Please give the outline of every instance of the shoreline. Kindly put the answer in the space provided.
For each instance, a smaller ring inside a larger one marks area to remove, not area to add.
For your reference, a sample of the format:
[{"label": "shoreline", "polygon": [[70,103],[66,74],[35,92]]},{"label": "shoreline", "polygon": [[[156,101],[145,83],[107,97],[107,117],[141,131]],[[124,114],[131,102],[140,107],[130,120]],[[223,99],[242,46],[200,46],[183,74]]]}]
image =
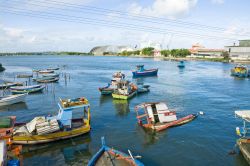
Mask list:
[{"label": "shoreline", "polygon": [[82,54],[71,54],[73,55],[65,54],[33,54],[35,55],[29,54],[23,54],[19,55],[15,54],[11,55],[12,54],[9,54],[5,55],[0,55],[0,57],[19,56],[88,56],[105,57],[121,57],[138,58],[149,58],[170,61],[182,61],[180,60],[187,61],[202,61],[213,62],[230,63],[237,63],[246,64],[250,64],[250,60],[226,60],[222,58],[206,58],[188,57],[156,57],[152,56],[138,55],[127,56],[119,55],[100,55]]}]

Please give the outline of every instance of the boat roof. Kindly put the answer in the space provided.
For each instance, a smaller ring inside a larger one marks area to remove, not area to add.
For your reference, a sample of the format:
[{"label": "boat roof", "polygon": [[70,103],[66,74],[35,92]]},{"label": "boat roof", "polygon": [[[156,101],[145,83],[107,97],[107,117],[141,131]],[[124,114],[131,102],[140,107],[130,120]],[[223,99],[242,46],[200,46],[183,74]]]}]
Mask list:
[{"label": "boat roof", "polygon": [[[60,103],[59,101],[58,105],[61,110],[69,110],[81,108],[89,107],[90,105],[87,99],[83,97],[81,98],[83,99],[86,101],[82,102],[80,100],[78,101],[75,99],[64,99],[58,98],[60,99]],[[67,104],[68,100],[70,100],[70,102],[76,102],[74,103],[76,104],[72,103],[71,106],[65,106],[64,107],[63,102],[66,102]],[[80,98],[76,98],[79,99],[80,99]]]},{"label": "boat roof", "polygon": [[250,110],[237,110],[239,111],[235,111],[235,115],[238,117],[243,118],[241,119],[248,121],[246,122],[250,122]]},{"label": "boat roof", "polygon": [[134,107],[137,109],[144,108],[151,105],[158,105],[156,104],[161,105],[168,105],[166,103],[162,102],[144,102],[146,103],[142,103]]}]

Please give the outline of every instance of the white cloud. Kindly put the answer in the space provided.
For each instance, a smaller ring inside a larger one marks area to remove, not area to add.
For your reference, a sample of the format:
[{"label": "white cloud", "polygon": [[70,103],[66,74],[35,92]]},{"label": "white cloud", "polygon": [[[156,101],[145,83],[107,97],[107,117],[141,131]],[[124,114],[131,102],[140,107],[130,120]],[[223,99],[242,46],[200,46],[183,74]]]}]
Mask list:
[{"label": "white cloud", "polygon": [[197,3],[198,0],[154,0],[153,4],[149,5],[151,6],[143,7],[137,3],[134,3],[130,6],[129,11],[132,13],[141,14],[153,16],[158,16],[172,18],[177,18],[185,15],[189,13],[191,9],[195,7]]},{"label": "white cloud", "polygon": [[222,0],[210,0],[213,2],[211,3],[218,4],[222,4],[226,1]]}]

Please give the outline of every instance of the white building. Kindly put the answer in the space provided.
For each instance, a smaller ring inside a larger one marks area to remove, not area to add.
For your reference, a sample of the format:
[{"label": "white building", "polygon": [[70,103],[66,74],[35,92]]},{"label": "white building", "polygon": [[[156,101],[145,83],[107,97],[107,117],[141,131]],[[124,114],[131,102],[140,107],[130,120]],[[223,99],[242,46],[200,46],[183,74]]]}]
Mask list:
[{"label": "white building", "polygon": [[229,53],[230,58],[234,60],[250,60],[250,40],[239,40],[239,44],[237,47],[235,44],[232,46],[225,46],[225,48]]}]

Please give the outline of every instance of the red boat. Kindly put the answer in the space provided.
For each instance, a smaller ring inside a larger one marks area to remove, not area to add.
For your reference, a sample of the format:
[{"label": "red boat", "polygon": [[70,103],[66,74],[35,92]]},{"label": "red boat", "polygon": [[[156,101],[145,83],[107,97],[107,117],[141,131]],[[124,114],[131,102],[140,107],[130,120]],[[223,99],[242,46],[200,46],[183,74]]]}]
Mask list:
[{"label": "red boat", "polygon": [[135,107],[135,112],[136,110],[137,116],[138,124],[146,128],[152,129],[156,131],[161,131],[168,128],[185,124],[192,121],[193,120],[198,116],[194,114],[193,114],[177,119],[176,112],[172,110],[168,109],[167,105],[165,103],[161,102],[155,102],[153,103],[143,103]]}]

